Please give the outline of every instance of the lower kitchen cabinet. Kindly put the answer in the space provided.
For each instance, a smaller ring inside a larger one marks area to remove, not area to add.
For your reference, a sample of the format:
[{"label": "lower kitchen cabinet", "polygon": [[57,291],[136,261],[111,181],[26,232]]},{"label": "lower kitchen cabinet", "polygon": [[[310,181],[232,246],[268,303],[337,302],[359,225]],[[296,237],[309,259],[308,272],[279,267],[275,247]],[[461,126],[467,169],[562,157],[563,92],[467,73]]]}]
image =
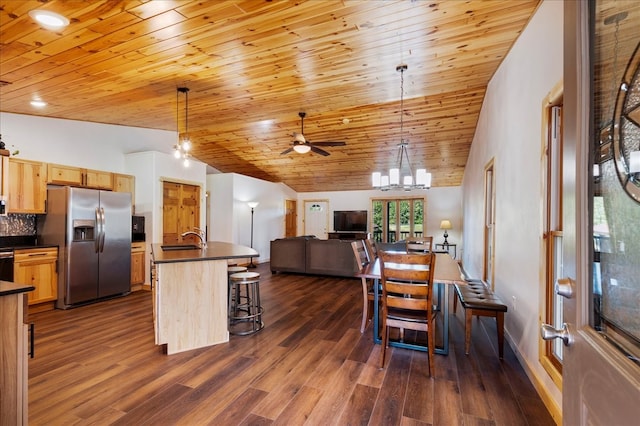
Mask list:
[{"label": "lower kitchen cabinet", "polygon": [[0,349],[0,363],[1,367],[0,372],[0,425],[28,425],[28,336],[27,313],[25,299],[25,292],[31,291],[34,287],[5,282],[0,282]]},{"label": "lower kitchen cabinet", "polygon": [[[131,246],[131,282],[132,290],[137,290],[141,288],[145,281],[145,262],[146,242],[134,242]],[[139,288],[133,286],[140,286]]]},{"label": "lower kitchen cabinet", "polygon": [[28,294],[28,305],[35,305],[50,302],[51,309],[54,309],[53,303],[57,298],[58,285],[57,274],[57,267],[58,249],[54,247],[42,248],[16,249],[14,253],[14,282],[22,284],[33,285],[36,289]]}]

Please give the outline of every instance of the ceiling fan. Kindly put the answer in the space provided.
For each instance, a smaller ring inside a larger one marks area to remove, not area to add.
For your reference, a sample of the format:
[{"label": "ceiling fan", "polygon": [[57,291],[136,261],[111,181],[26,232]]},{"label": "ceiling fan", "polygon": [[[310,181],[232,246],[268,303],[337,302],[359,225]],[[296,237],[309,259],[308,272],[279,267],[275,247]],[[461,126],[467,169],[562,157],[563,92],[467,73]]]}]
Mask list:
[{"label": "ceiling fan", "polygon": [[301,119],[301,132],[299,133],[294,132],[293,135],[294,139],[293,142],[293,146],[282,152],[281,155],[287,154],[294,150],[297,152],[302,154],[311,151],[324,156],[330,155],[330,153],[318,147],[321,146],[343,146],[347,144],[344,142],[333,141],[315,142],[309,142],[304,136],[304,119],[307,113],[303,112],[299,112],[298,114]]}]

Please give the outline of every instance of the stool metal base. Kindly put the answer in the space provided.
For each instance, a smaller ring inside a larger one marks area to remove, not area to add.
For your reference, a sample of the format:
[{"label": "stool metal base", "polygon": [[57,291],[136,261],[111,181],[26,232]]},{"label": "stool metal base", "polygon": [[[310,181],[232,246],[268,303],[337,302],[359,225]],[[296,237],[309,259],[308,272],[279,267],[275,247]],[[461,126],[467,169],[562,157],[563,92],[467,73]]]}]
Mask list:
[{"label": "stool metal base", "polygon": [[228,329],[230,334],[237,335],[247,335],[255,333],[265,328],[262,319],[262,315],[264,311],[260,304],[259,283],[260,274],[253,272],[238,272],[230,275],[230,283],[228,311]]}]

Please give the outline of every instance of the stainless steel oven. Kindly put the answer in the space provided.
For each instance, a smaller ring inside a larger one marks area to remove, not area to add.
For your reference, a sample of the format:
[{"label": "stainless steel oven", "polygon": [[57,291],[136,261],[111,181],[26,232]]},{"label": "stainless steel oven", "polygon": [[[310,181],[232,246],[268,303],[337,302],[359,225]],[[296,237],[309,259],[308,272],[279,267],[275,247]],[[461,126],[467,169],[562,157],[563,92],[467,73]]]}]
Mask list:
[{"label": "stainless steel oven", "polygon": [[0,249],[0,280],[9,281],[13,281],[13,275],[14,271],[13,269],[14,253],[14,249]]}]

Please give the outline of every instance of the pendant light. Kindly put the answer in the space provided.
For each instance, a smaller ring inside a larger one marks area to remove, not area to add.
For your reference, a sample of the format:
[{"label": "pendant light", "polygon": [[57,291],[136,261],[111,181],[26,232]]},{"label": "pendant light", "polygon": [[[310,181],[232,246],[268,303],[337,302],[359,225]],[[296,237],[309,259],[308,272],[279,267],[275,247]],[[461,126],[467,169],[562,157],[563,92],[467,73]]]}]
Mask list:
[{"label": "pendant light", "polygon": [[[404,89],[404,73],[408,67],[406,64],[401,64],[396,67],[396,71],[400,72],[401,76],[401,95],[400,118],[400,142],[398,145],[397,167],[391,168],[388,173],[384,175],[380,172],[376,172],[372,173],[372,187],[385,191],[392,189],[402,189],[406,191],[410,191],[416,189],[429,189],[431,185],[431,173],[427,173],[425,168],[417,169],[414,177],[413,171],[408,154],[408,141],[403,138],[403,123],[404,109],[403,105]],[[402,168],[405,163],[406,167]]]},{"label": "pendant light", "polygon": [[[178,87],[176,94],[176,128],[178,139],[177,143],[174,146],[174,157],[177,159],[182,159],[185,167],[189,167],[189,162],[191,146],[191,141],[188,134],[188,98],[189,88],[185,87]],[[179,98],[181,92],[185,95],[184,131],[181,135],[179,131]]]}]

